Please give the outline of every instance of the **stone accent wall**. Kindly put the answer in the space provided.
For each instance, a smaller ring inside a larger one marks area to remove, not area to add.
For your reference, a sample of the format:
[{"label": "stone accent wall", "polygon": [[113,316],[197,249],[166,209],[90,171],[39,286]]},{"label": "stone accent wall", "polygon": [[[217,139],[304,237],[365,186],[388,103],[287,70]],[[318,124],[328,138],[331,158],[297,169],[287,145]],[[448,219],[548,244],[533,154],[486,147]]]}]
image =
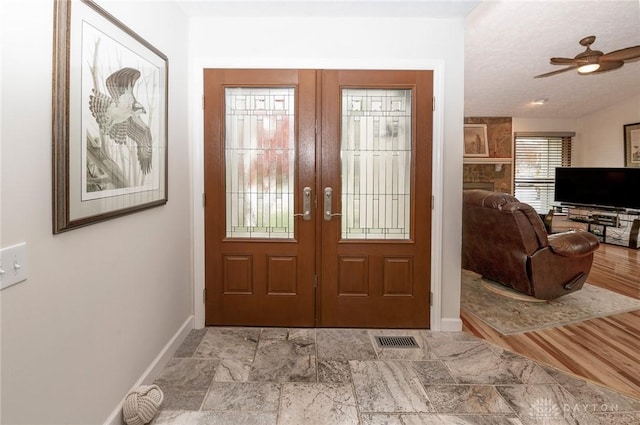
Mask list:
[{"label": "stone accent wall", "polygon": [[512,166],[509,164],[502,165],[501,169],[496,172],[496,166],[493,164],[463,164],[463,186],[468,183],[493,183],[493,190],[502,192],[512,194]]},{"label": "stone accent wall", "polygon": [[[512,121],[512,117],[467,117],[463,120],[465,124],[486,124],[489,152],[491,158],[511,158],[513,154]],[[463,188],[465,183],[493,183],[494,190],[512,194],[513,192],[513,169],[511,164],[479,164],[463,163]]]}]

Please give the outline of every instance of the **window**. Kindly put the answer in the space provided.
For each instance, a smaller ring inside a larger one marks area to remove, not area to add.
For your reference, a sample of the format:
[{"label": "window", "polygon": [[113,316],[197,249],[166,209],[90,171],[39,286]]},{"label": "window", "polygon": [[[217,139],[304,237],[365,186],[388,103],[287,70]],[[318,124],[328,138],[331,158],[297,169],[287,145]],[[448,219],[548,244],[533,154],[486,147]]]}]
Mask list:
[{"label": "window", "polygon": [[554,199],[555,167],[571,166],[571,140],[575,133],[515,133],[515,196],[522,202],[529,204],[540,213],[547,213],[550,209]]}]

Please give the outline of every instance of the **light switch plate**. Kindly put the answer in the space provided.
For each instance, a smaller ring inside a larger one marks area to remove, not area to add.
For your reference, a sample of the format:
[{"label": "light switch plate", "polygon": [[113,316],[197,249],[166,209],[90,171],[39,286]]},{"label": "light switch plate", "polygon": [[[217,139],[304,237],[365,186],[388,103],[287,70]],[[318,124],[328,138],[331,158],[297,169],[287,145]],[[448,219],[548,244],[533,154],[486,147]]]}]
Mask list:
[{"label": "light switch plate", "polygon": [[26,243],[21,243],[0,250],[0,289],[4,289],[17,283],[19,283],[27,279]]}]

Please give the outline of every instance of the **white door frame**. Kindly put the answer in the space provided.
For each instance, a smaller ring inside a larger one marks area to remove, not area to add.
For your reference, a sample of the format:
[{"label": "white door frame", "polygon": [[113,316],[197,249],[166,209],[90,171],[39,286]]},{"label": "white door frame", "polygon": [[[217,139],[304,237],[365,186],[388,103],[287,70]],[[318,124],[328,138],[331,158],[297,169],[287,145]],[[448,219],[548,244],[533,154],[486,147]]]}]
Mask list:
[{"label": "white door frame", "polygon": [[333,63],[327,64],[321,60],[316,63],[289,63],[283,64],[281,59],[271,63],[264,59],[259,59],[259,63],[249,57],[244,63],[235,58],[194,59],[189,86],[189,115],[191,124],[190,139],[192,180],[193,236],[192,256],[193,260],[193,301],[194,325],[196,329],[204,327],[205,319],[205,308],[203,294],[205,286],[204,265],[204,212],[202,195],[204,191],[204,145],[203,118],[204,68],[254,68],[259,69],[278,68],[348,69],[361,70],[372,69],[433,70],[433,91],[436,101],[436,106],[433,114],[432,157],[432,192],[433,196],[431,254],[431,281],[432,303],[430,310],[430,330],[440,331],[442,327],[442,254],[443,201],[443,178],[444,124],[443,102],[444,96],[444,60],[418,60],[399,63],[386,60],[378,62],[367,60],[340,61],[340,64]]}]

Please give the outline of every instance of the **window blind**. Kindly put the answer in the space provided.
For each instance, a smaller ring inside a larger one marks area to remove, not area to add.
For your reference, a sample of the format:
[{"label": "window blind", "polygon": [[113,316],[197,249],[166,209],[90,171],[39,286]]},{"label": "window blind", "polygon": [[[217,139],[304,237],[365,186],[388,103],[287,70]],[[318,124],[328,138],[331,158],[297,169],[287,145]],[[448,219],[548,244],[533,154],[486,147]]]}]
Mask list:
[{"label": "window blind", "polygon": [[515,137],[514,180],[515,188],[515,196],[522,202],[529,204],[541,214],[549,212],[554,199],[555,173],[555,167],[571,166],[571,136],[561,135],[542,135],[520,134],[516,133]]}]

